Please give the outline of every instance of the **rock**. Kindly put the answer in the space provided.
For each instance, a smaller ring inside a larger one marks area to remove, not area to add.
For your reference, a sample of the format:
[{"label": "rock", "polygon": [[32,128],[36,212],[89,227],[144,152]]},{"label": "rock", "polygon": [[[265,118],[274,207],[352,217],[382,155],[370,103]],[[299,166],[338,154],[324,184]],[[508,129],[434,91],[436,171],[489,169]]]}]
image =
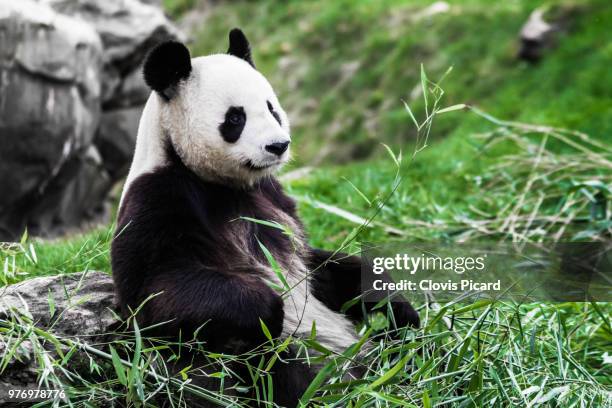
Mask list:
[{"label": "rock", "polygon": [[115,88],[112,96],[105,100],[104,105],[105,109],[110,110],[121,108],[137,106],[143,106],[149,96],[151,91],[144,81],[141,68],[139,65],[138,67],[131,72],[125,75],[121,80],[120,84]]},{"label": "rock", "polygon": [[139,114],[150,93],[141,76],[140,66],[145,55],[152,46],[162,40],[183,38],[160,9],[157,1],[119,0],[0,0],[0,192],[0,241],[18,239],[26,227],[30,235],[55,236],[101,220],[106,214],[107,196],[113,185],[127,173],[134,146]]},{"label": "rock", "polygon": [[[111,276],[104,272],[90,272],[35,278],[4,288],[0,301],[0,320],[19,322],[18,317],[24,322],[29,319],[39,328],[46,330],[58,338],[85,338],[89,344],[110,340],[112,329],[116,322],[112,310],[114,303],[113,284]],[[32,343],[32,339],[28,338],[19,345],[16,341],[17,337],[7,337],[0,344],[0,356],[4,353],[7,347],[13,348],[17,344],[15,351],[17,358],[13,358],[0,375],[0,406],[6,406],[7,390],[19,388],[37,389],[38,364],[35,358],[36,349]],[[48,351],[52,352],[54,346],[48,342],[45,346]],[[77,359],[78,355],[70,358]]]},{"label": "rock", "polygon": [[[117,74],[123,80],[136,72],[139,77],[140,72],[139,65],[150,48],[159,42],[169,39],[183,38],[181,34],[169,21],[159,7],[136,0],[43,0],[52,6],[56,11],[76,17],[91,24],[101,37],[104,47],[105,67],[106,77],[111,78]],[[137,104],[143,104],[148,96],[149,92],[139,92],[140,98],[129,104],[122,103],[126,97],[122,94],[123,86],[115,87],[115,92],[106,92],[103,101],[105,108],[115,108],[121,106],[133,106]],[[119,101],[120,106],[110,102],[111,100]]]},{"label": "rock", "polygon": [[[65,234],[72,230],[71,226],[78,225],[85,220],[103,220],[108,214],[105,197],[115,181],[105,169],[101,156],[96,146],[90,145],[84,154],[75,159],[65,167],[69,172],[70,181],[59,197],[59,201],[52,207],[55,209],[51,224],[38,225],[46,230],[53,230],[58,234]],[[48,197],[52,196],[52,190],[48,191]]]},{"label": "rock", "polygon": [[36,218],[27,219],[28,232],[47,232],[52,231],[55,236],[75,231],[75,226],[87,227],[89,222],[107,222],[109,205],[105,199],[107,194],[114,182],[104,167],[101,156],[94,145],[90,145],[82,155],[75,155],[65,162],[60,170],[45,188],[44,193],[44,199],[34,201],[28,206],[29,214],[36,214]]},{"label": "rock", "polygon": [[27,1],[11,2],[0,0],[0,91],[0,191],[0,239],[10,239],[21,233],[28,220],[38,218],[32,211],[44,198],[47,187],[52,184],[67,163],[86,152],[93,140],[100,116],[100,82],[102,58],[102,45],[98,35],[92,27],[78,20],[57,14],[47,6]]},{"label": "rock", "polygon": [[[115,322],[112,311],[114,298],[112,275],[102,272],[88,271],[86,272],[33,278],[4,288],[0,302],[0,318],[5,320],[15,311],[22,312],[31,317],[39,328],[48,329],[52,326],[50,331],[59,336],[90,336],[95,341],[101,340]],[[51,309],[50,304],[55,305]]]},{"label": "rock", "polygon": [[95,143],[103,159],[102,161],[105,169],[113,179],[117,179],[125,175],[129,169],[130,162],[134,149],[138,126],[142,110],[142,106],[108,111],[103,113],[96,136]]}]

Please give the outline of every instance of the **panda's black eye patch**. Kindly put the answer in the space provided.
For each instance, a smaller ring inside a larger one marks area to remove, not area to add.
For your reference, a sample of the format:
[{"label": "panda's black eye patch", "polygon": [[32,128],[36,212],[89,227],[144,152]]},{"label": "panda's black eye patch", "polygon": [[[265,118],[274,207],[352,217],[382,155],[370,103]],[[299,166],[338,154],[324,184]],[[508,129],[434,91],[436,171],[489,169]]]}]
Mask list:
[{"label": "panda's black eye patch", "polygon": [[246,114],[243,107],[230,107],[226,112],[224,122],[219,125],[219,130],[224,140],[229,143],[235,143],[239,139],[242,132],[246,123]]},{"label": "panda's black eye patch", "polygon": [[281,120],[279,115],[274,109],[272,105],[268,100],[267,102],[267,106],[269,111],[280,125],[282,125]]}]

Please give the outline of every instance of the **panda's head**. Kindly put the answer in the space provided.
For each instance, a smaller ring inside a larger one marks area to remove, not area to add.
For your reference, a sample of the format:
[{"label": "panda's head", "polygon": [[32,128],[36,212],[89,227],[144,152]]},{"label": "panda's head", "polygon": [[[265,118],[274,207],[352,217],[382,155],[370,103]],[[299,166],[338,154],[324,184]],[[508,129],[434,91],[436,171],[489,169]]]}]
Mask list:
[{"label": "panda's head", "polygon": [[145,81],[156,92],[158,100],[160,133],[171,142],[172,146],[184,164],[203,179],[244,184],[249,184],[278,170],[289,158],[290,129],[288,119],[268,81],[254,66],[248,41],[241,30],[235,29],[229,33],[229,49],[227,54],[218,54],[191,59],[189,52],[183,44],[171,41],[158,45],[147,57],[143,70]]}]

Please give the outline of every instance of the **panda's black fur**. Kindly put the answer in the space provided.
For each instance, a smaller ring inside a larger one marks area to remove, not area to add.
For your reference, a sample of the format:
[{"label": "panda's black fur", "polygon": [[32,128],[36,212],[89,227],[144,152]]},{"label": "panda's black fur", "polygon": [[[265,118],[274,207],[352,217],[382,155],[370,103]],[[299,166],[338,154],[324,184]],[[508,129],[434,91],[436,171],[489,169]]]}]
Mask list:
[{"label": "panda's black fur", "polygon": [[[248,253],[254,262],[267,263],[259,243],[264,245],[284,268],[283,260],[295,255],[296,248],[288,235],[278,228],[250,221],[244,217],[283,223],[291,219],[298,235],[304,235],[295,204],[275,178],[267,176],[248,186],[204,180],[186,167],[169,138],[165,141],[164,164],[133,179],[122,198],[111,252],[113,273],[119,309],[124,316],[128,316],[141,305],[137,318],[140,328],[166,322],[150,334],[188,338],[197,330],[198,336],[210,351],[237,352],[249,350],[265,342],[266,338],[261,327],[260,318],[275,338],[281,336],[285,311],[281,296],[267,284],[260,271],[247,263],[237,266],[233,261]],[[298,250],[299,256],[312,274],[310,278],[311,293],[330,310],[339,312],[343,304],[361,294],[361,264],[359,258],[312,248],[307,245]],[[282,406],[294,406],[316,373],[316,368],[292,361],[290,348],[284,359],[278,359],[273,368],[275,402]],[[150,61],[145,66],[145,77],[165,99],[165,90],[174,87],[182,74],[170,81],[158,76],[169,72]],[[392,305],[397,326],[419,326],[419,316],[409,304],[397,302]],[[358,303],[344,312],[352,321],[360,321],[373,305]],[[244,235],[246,248],[237,249],[232,243],[237,227]],[[248,43],[237,48],[251,59]],[[181,56],[182,49],[173,46]],[[184,72],[175,67],[172,72]],[[163,55],[171,61],[173,56]],[[157,294],[143,304],[148,297]]]},{"label": "panda's black fur", "polygon": [[154,49],[150,54],[144,64],[143,69],[143,76],[146,83],[155,91],[166,100],[170,100],[174,93],[174,87],[179,81],[188,77],[192,70],[189,51],[183,44],[175,41],[168,41],[161,46]]}]

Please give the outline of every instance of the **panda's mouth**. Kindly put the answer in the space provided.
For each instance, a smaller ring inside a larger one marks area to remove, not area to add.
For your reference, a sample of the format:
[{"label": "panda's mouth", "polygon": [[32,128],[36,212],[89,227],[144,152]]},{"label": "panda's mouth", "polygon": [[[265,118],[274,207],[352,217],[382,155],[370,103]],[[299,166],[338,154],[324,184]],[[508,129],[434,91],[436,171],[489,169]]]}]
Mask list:
[{"label": "panda's mouth", "polygon": [[270,163],[262,165],[258,165],[254,164],[251,160],[247,160],[244,164],[245,167],[252,171],[259,171],[264,170],[273,166],[277,164],[277,162]]}]

